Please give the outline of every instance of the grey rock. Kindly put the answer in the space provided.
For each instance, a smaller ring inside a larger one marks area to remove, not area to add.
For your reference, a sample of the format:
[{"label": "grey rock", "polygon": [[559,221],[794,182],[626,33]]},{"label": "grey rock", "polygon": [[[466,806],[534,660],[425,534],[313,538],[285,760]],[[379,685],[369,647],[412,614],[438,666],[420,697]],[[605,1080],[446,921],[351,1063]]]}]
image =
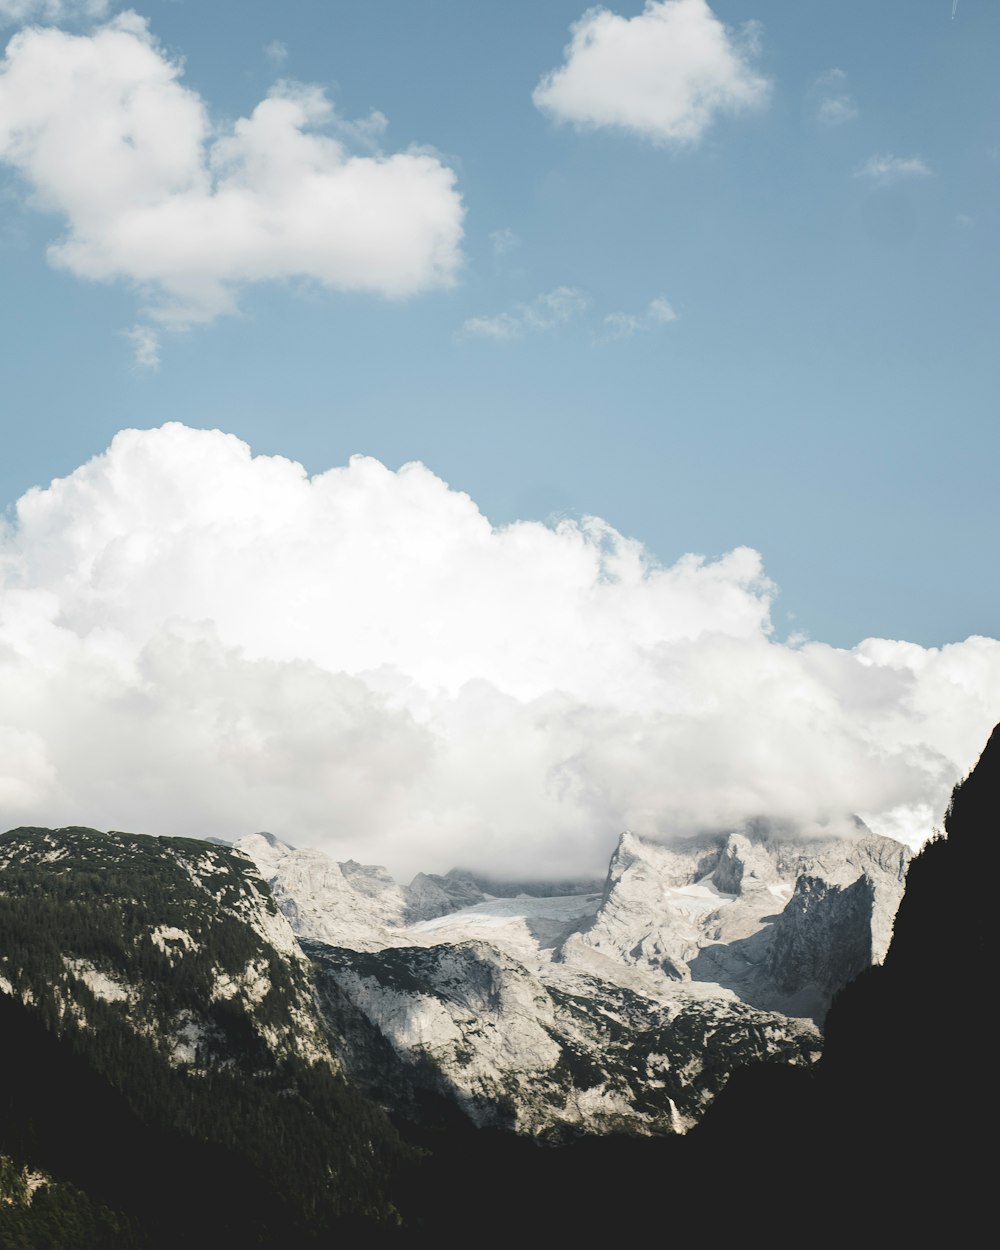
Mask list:
[{"label": "grey rock", "polygon": [[495,882],[458,870],[442,876],[421,873],[406,887],[397,886],[382,869],[350,862],[340,866],[317,851],[296,851],[257,837],[238,844],[256,859],[284,914],[316,963],[319,992],[333,1044],[346,1071],[378,1098],[425,1115],[428,1097],[459,1107],[474,1122],[550,1139],[595,1132],[668,1133],[689,1129],[739,1064],[768,1056],[806,1064],[820,1053],[819,1023],[836,989],[886,951],[909,859],[904,847],[861,830],[856,838],[793,836],[760,826],[662,844],[626,832],[617,843],[603,887],[581,893]]}]

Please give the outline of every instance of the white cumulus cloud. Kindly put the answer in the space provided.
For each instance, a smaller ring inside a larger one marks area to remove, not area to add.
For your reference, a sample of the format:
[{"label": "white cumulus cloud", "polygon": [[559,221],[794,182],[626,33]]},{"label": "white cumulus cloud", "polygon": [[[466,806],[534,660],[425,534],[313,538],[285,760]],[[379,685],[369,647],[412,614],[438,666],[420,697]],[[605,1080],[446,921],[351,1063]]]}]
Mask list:
[{"label": "white cumulus cloud", "polygon": [[79,823],[168,834],[236,836],[258,828],[407,873],[464,864],[508,872],[599,872],[622,827],[663,838],[765,816],[809,829],[857,810],[876,828],[919,841],[941,817],[951,785],[971,766],[1000,710],[1000,641],[976,637],[935,650],[897,641],[867,640],[852,650],[775,641],[768,616],[774,591],[757,553],[744,547],[711,562],[692,554],[667,567],[600,519],[493,526],[471,500],[416,462],[394,471],[367,457],[311,477],[290,459],[258,456],[234,436],[173,425],[118,434],[108,451],[48,487],[26,493],[0,545],[0,825]]},{"label": "white cumulus cloud", "polygon": [[31,191],[35,206],[63,217],[66,232],[48,249],[51,263],[91,280],[128,279],[144,293],[147,314],[169,325],[185,325],[233,310],[241,284],[305,277],[332,289],[366,291],[397,298],[452,282],[460,264],[463,210],[453,171],[428,151],[352,154],[348,143],[359,138],[370,149],[386,123],[379,113],[360,123],[342,122],[320,88],[282,82],[247,116],[224,128],[214,127],[202,97],[181,82],[181,67],[159,49],[143,19],[128,11],[86,36],[51,28],[28,28],[13,36],[0,67],[0,158],[19,173]]},{"label": "white cumulus cloud", "polygon": [[762,108],[769,98],[770,83],[752,67],[757,48],[757,28],[750,22],[739,34],[728,29],[714,14],[705,0],[648,0],[641,14],[628,19],[601,7],[590,8],[573,26],[563,65],[543,76],[533,95],[535,105],[557,119],[585,127],[620,127],[662,144],[689,145],[697,143],[718,115]]}]

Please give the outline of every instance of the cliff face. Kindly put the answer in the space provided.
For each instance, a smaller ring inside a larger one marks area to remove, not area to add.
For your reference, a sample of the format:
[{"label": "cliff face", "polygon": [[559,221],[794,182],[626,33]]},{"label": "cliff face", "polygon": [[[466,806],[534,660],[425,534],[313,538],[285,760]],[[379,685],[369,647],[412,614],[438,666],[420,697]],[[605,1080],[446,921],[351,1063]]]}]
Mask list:
[{"label": "cliff face", "polygon": [[904,885],[907,851],[897,844],[865,833],[856,838],[776,837],[760,830],[662,845],[625,833],[612,857],[604,889],[562,896],[535,884],[530,893],[491,895],[468,873],[419,878],[400,888],[380,868],[335,863],[316,851],[296,851],[259,836],[241,840],[239,848],[256,859],[280,906],[313,958],[330,1035],[346,1072],[381,1102],[420,1117],[432,1099],[451,1101],[476,1125],[508,1129],[548,1141],[613,1132],[656,1134],[685,1132],[697,1122],[734,1070],[764,1058],[808,1066],[820,1053],[817,1027],[835,990],[883,953],[893,913]]},{"label": "cliff face", "polygon": [[819,1039],[812,1026],[711,994],[660,999],[558,965],[533,971],[496,945],[475,941],[361,954],[305,940],[305,948],[316,962],[321,999],[346,1071],[373,1096],[419,1115],[429,1093],[454,1103],[473,1123],[558,1142],[578,1135],[674,1133],[690,1129],[735,1068],[768,1057],[792,1064],[808,1064],[818,1056]]},{"label": "cliff face", "polygon": [[673,981],[720,985],[751,1005],[793,1016],[809,1016],[821,1022],[834,993],[864,968],[884,958],[892,929],[892,920],[904,889],[909,853],[899,843],[867,833],[857,838],[775,837],[760,831],[721,838],[701,837],[662,847],[625,833],[612,859],[604,897],[594,919],[566,942],[561,955],[567,962],[586,959],[588,951],[617,963],[662,974]]}]

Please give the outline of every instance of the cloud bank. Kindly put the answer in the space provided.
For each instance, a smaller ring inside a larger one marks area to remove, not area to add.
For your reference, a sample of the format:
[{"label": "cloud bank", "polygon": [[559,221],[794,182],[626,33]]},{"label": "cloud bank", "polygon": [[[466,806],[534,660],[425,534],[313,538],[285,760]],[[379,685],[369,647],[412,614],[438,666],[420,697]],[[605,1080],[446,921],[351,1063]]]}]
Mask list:
[{"label": "cloud bank", "polygon": [[572,27],[563,65],[543,76],[532,97],[536,106],[559,121],[571,122],[581,128],[620,127],[658,143],[680,146],[697,144],[718,115],[762,108],[771,92],[768,80],[756,72],[751,64],[756,53],[756,28],[751,22],[737,35],[716,18],[705,0],[648,0],[642,13],[629,19],[600,7],[588,9]]},{"label": "cloud bank", "polygon": [[786,644],[773,638],[769,614],[774,590],[755,551],[740,548],[712,562],[691,554],[666,567],[600,519],[492,526],[470,499],[415,462],[393,471],[365,456],[311,478],[289,459],[257,456],[234,436],[173,425],[118,434],[108,450],[66,478],[25,494],[0,544],[0,825],[80,823],[167,834],[236,836],[265,827],[293,842],[388,865],[400,875],[464,864],[513,873],[600,871],[622,827],[665,838],[766,816],[810,829],[858,810],[875,828],[919,841],[939,821],[952,784],[973,762],[1000,711],[1000,642],[979,637],[934,650],[899,641],[867,640],[849,652],[818,643]]},{"label": "cloud bank", "polygon": [[[246,283],[305,278],[330,288],[401,297],[451,283],[460,264],[463,210],[453,171],[434,155],[414,150],[386,155],[369,150],[386,123],[380,113],[361,123],[343,123],[319,88],[282,82],[246,117],[225,128],[213,127],[202,97],[181,82],[181,68],[157,46],[144,19],[128,11],[86,36],[53,28],[21,30],[10,42],[0,69],[0,159],[16,170],[31,190],[33,205],[63,218],[67,232],[48,249],[50,262],[88,280],[129,279],[145,294],[147,315],[178,328],[234,310],[238,288]],[[349,147],[361,134],[370,153],[356,156]]]}]

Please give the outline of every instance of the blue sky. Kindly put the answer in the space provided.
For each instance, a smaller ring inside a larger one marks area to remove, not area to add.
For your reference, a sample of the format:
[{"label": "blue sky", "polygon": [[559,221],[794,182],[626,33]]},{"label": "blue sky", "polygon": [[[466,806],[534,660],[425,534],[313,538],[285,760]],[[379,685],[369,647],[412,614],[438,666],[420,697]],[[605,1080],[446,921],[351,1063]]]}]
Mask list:
[{"label": "blue sky", "polygon": [[[455,170],[466,216],[457,284],[396,301],[293,281],[247,285],[234,315],[163,338],[159,370],[136,369],[123,333],[136,323],[139,301],[129,280],[93,283],[47,266],[45,248],[65,230],[60,215],[36,211],[13,170],[3,180],[2,217],[4,449],[0,493],[7,503],[105,448],[116,429],[174,420],[236,432],[258,451],[287,454],[317,472],[362,451],[394,467],[414,457],[472,496],[492,520],[597,513],[668,561],[689,550],[714,556],[742,543],[758,548],[781,591],[775,624],[846,646],[872,634],[935,644],[997,630],[999,593],[992,578],[997,517],[997,223],[1000,9],[985,0],[931,3],[717,3],[713,11],[730,26],[759,21],[758,71],[773,84],[766,107],[716,118],[698,143],[678,149],[617,128],[581,130],[545,115],[531,101],[540,76],[559,65],[580,3],[271,3],[177,2],[142,5],[153,35],[220,122],[249,114],[279,76],[323,86],[344,118],[386,115],[385,150],[428,144]],[[462,335],[467,318],[500,315],[564,285],[587,295],[588,313],[511,343]],[[678,319],[601,342],[604,316],[639,313],[663,295]],[[878,154],[921,160],[930,173],[881,180],[856,174]],[[819,118],[823,100],[841,95],[856,113],[834,125]],[[510,249],[496,255],[496,232],[510,232]]]},{"label": "blue sky", "polygon": [[3,423],[0,493],[11,525],[0,536],[1,739],[11,768],[0,779],[0,823],[72,821],[176,833],[274,831],[404,865],[446,868],[475,844],[494,867],[509,869],[530,842],[540,865],[599,868],[605,840],[626,824],[655,833],[732,824],[762,813],[799,823],[859,810],[879,829],[920,842],[1000,711],[1000,591],[996,581],[1000,117],[1000,5],[982,0],[808,0],[634,0],[587,12],[583,0],[539,2],[152,0],[132,12],[105,0],[0,0],[0,245]]}]

